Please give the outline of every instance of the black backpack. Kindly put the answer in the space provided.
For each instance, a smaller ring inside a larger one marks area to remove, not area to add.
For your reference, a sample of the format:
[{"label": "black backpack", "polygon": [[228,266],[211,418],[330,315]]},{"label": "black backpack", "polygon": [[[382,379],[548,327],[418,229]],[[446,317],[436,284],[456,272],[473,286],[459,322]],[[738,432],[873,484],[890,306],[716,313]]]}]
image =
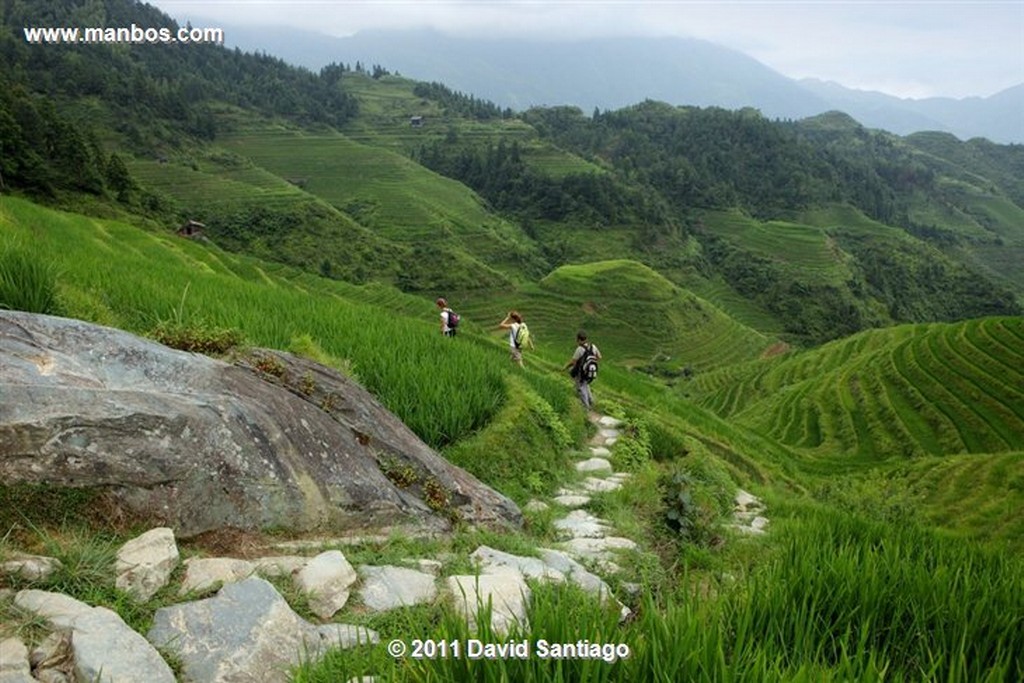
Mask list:
[{"label": "black backpack", "polygon": [[589,384],[596,379],[598,372],[598,359],[596,355],[593,351],[593,345],[588,343],[583,354],[577,362],[576,373],[573,374]]},{"label": "black backpack", "polygon": [[450,330],[454,330],[458,327],[460,320],[460,316],[451,309],[446,309],[448,316],[447,325]]}]

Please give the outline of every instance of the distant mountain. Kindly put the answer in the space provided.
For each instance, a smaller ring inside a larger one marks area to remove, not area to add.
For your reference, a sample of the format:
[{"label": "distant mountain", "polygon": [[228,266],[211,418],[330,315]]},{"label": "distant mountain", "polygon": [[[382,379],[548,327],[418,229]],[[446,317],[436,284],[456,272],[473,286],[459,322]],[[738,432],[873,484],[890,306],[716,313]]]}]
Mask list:
[{"label": "distant mountain", "polygon": [[868,127],[881,128],[901,135],[926,130],[950,132],[962,139],[981,137],[1003,144],[1024,142],[1024,84],[1017,85],[986,98],[974,97],[962,99],[945,98],[903,99],[876,92],[849,89],[835,83],[811,79],[798,81],[805,89],[832,104],[833,108],[844,111]]},{"label": "distant mountain", "polygon": [[588,113],[594,108],[616,109],[650,99],[671,103],[737,109],[750,106],[773,118],[801,118],[831,110],[843,110],[867,126],[904,134],[925,130],[947,131],[961,138],[984,137],[998,143],[1024,143],[1024,83],[987,98],[906,100],[880,93],[853,90],[831,82],[789,79],[745,54],[706,41],[683,38],[608,38],[558,42],[517,39],[474,39],[454,37],[433,30],[369,31],[343,38],[288,29],[225,26],[229,44],[246,50],[266,52],[314,71],[331,62],[375,64],[418,80],[441,82],[452,88],[518,111],[537,105],[576,105]]}]

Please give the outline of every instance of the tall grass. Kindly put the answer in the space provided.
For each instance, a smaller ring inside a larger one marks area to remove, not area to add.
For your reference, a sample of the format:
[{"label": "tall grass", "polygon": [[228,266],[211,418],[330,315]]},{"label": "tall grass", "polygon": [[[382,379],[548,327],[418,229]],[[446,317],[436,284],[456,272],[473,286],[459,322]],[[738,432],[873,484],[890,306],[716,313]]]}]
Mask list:
[{"label": "tall grass", "polygon": [[0,243],[0,309],[18,310],[46,314],[56,314],[58,310],[57,287],[57,275],[54,267],[43,254],[33,253],[21,246],[13,245],[5,247]]},{"label": "tall grass", "polygon": [[[946,681],[950,682],[1019,681],[1024,674],[1024,568],[1019,559],[991,555],[912,527],[878,524],[840,514],[801,508],[804,517],[784,531],[780,551],[742,580],[724,580],[700,597],[682,592],[666,604],[656,604],[649,596],[639,600],[634,620],[620,625],[616,611],[569,586],[536,586],[528,616],[529,627],[500,636],[487,630],[486,609],[477,622],[485,626],[473,635],[459,615],[447,610],[433,625],[421,618],[391,624],[380,645],[347,652],[333,652],[322,662],[301,667],[294,680],[303,682],[345,680],[353,676],[373,674],[386,681],[708,681]],[[466,642],[469,637],[494,644],[529,640],[532,649],[529,658],[473,660],[463,656],[424,660],[389,657],[383,643],[395,637],[409,643],[413,638]],[[629,657],[620,660],[540,658],[538,640],[628,645]]]}]

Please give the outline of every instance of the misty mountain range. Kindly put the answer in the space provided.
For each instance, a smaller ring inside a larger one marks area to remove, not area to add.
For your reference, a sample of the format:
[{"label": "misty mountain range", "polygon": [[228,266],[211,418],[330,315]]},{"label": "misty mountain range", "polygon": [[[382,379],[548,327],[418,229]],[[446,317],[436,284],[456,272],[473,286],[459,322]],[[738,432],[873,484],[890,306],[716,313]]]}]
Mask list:
[{"label": "misty mountain range", "polygon": [[479,39],[453,37],[433,30],[368,30],[343,39],[294,29],[224,26],[229,45],[277,56],[293,64],[316,70],[329,63],[377,65],[417,80],[439,82],[453,89],[520,111],[533,106],[576,105],[588,113],[595,108],[617,109],[651,99],[678,105],[717,106],[732,109],[755,107],[769,118],[798,119],[832,110],[842,110],[867,127],[884,129],[901,135],[924,130],[946,131],[964,139],[981,136],[998,143],[1024,143],[1024,82],[989,97],[903,99],[880,93],[849,89],[835,83],[811,79],[791,80],[743,53],[702,40],[683,38],[607,38],[557,42],[509,38]]}]

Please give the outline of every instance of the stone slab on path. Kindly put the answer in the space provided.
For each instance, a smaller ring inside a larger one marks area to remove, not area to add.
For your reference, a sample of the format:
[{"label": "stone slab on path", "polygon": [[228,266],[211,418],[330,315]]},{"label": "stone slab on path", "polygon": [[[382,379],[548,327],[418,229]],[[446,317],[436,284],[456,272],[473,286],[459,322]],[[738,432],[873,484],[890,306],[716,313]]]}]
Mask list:
[{"label": "stone slab on path", "polygon": [[479,546],[469,557],[479,564],[482,572],[487,573],[498,573],[510,570],[516,571],[526,578],[547,581],[563,582],[565,578],[563,574],[550,568],[544,561],[538,558],[519,556],[485,546]]},{"label": "stone slab on path", "polygon": [[434,575],[403,567],[363,565],[357,569],[363,581],[358,593],[363,603],[371,612],[382,612],[402,607],[432,602],[438,594]]},{"label": "stone slab on path", "polygon": [[565,494],[557,496],[553,500],[554,502],[565,507],[574,508],[582,507],[588,504],[591,500],[590,496],[582,494]]},{"label": "stone slab on path", "polygon": [[185,681],[256,683],[284,683],[289,680],[289,670],[303,661],[319,658],[327,648],[378,642],[380,636],[368,629],[336,623],[314,626],[297,615],[273,586],[264,579],[253,577],[224,586],[214,597],[159,609],[154,616],[154,624],[147,636],[150,642],[173,653],[181,663]]},{"label": "stone slab on path", "polygon": [[479,627],[477,621],[480,611],[490,603],[491,607],[490,628],[495,635],[504,636],[517,624],[525,630],[528,626],[526,609],[532,593],[522,575],[514,569],[496,573],[475,575],[456,575],[448,577],[447,586],[453,597],[457,609],[467,620],[471,631],[476,632]]},{"label": "stone slab on path", "polygon": [[575,538],[562,544],[568,554],[577,559],[600,561],[614,561],[614,552],[624,550],[632,550],[637,548],[637,544],[630,539],[621,537],[607,536],[602,538]]},{"label": "stone slab on path", "polygon": [[606,536],[612,529],[607,522],[583,510],[574,510],[562,519],[556,520],[553,524],[563,538],[569,539],[576,538],[601,538]]},{"label": "stone slab on path", "polygon": [[606,472],[611,473],[613,469],[611,464],[607,459],[598,457],[593,457],[576,463],[575,468],[577,472],[584,473],[589,473]]},{"label": "stone slab on path", "polygon": [[602,479],[594,477],[589,477],[581,483],[583,488],[586,492],[595,493],[610,492],[621,488],[622,484],[620,480],[611,478],[607,479]]}]

